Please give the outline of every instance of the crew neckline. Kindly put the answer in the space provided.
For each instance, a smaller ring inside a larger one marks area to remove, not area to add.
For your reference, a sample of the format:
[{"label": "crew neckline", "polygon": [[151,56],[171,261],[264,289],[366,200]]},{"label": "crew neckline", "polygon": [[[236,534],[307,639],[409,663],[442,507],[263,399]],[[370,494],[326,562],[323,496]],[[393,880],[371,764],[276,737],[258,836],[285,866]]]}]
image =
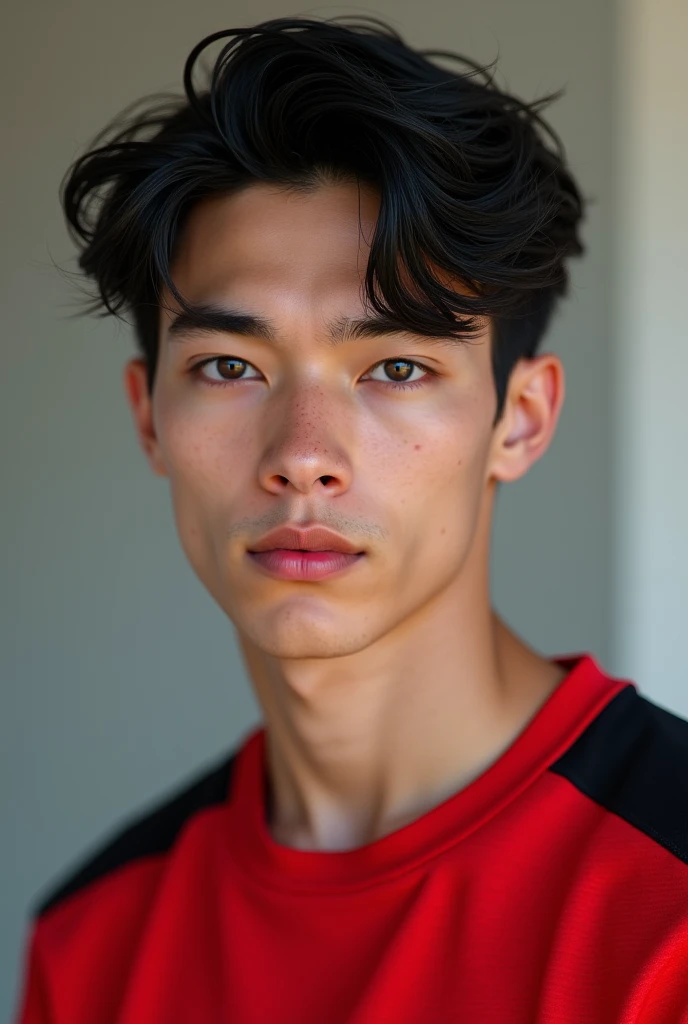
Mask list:
[{"label": "crew neckline", "polygon": [[270,834],[266,812],[267,770],[265,725],[259,726],[247,735],[237,753],[227,805],[231,821],[229,835],[232,857],[244,873],[270,887],[310,892],[335,891],[339,894],[389,881],[444,853],[499,812],[557,760],[620,690],[635,683],[607,675],[590,653],[550,658],[568,672],[511,744],[486,770],[465,786],[405,826],[362,846],[344,851],[306,851],[279,844]]}]

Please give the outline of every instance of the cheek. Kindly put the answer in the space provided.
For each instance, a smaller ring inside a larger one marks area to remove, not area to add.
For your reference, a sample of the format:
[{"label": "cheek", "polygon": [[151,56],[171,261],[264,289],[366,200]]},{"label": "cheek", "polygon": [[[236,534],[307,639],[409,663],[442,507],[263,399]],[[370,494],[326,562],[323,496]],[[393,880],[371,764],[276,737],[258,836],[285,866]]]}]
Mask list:
[{"label": "cheek", "polygon": [[190,563],[209,590],[217,597],[222,589],[218,574],[225,554],[221,548],[227,537],[227,525],[235,518],[247,491],[255,433],[245,417],[227,416],[227,409],[222,409],[218,403],[201,408],[195,402],[169,399],[160,402],[156,420],[159,441],[168,472],[173,513],[180,542]]},{"label": "cheek", "polygon": [[485,492],[485,479],[491,439],[491,407],[477,389],[459,396],[450,396],[387,438],[387,453],[393,452],[393,459],[382,457],[371,448],[370,457],[372,492],[384,502],[385,512],[391,518],[390,531],[399,539],[396,590],[402,596],[411,580],[416,595],[421,592],[429,594],[457,575],[471,550],[478,526]]},{"label": "cheek", "polygon": [[477,389],[459,396],[452,396],[417,415],[410,415],[391,423],[371,422],[365,433],[367,454],[362,462],[371,473],[371,478],[397,495],[405,503],[411,501],[425,506],[426,512],[434,507],[431,502],[439,500],[451,502],[479,499],[491,437],[489,410]]},{"label": "cheek", "polygon": [[229,417],[227,406],[219,402],[196,403],[192,396],[187,399],[173,396],[161,396],[156,415],[156,430],[173,488],[181,495],[182,490],[190,496],[220,497],[244,478],[254,433],[246,416],[235,414]]}]

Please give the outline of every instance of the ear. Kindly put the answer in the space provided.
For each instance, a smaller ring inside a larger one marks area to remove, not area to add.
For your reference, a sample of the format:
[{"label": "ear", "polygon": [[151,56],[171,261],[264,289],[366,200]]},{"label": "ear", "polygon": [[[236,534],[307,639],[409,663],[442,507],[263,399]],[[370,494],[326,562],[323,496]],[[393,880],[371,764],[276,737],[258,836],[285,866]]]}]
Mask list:
[{"label": "ear", "polygon": [[522,359],[515,366],[510,377],[502,417],[494,429],[492,449],[488,467],[488,476],[504,482],[516,480],[525,474],[533,463],[544,454],[553,438],[565,396],[565,374],[560,358],[552,354],[544,354],[531,359]]},{"label": "ear", "polygon": [[128,402],[131,409],[139,442],[154,473],[160,476],[168,476],[155,430],[152,398],[148,391],[147,378],[147,365],[145,359],[135,358],[128,361],[125,366],[123,376]]}]

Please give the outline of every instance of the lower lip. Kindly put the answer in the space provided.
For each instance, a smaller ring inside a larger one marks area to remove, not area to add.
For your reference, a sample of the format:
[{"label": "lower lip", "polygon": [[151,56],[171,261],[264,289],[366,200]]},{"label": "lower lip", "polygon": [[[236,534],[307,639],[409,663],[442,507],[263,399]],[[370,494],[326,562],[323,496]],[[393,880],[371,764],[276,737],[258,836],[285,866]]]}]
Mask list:
[{"label": "lower lip", "polygon": [[250,557],[263,569],[272,576],[278,579],[315,581],[325,578],[348,568],[363,557],[362,553],[351,554],[335,551],[307,551],[288,549],[273,549],[261,552],[249,552]]}]

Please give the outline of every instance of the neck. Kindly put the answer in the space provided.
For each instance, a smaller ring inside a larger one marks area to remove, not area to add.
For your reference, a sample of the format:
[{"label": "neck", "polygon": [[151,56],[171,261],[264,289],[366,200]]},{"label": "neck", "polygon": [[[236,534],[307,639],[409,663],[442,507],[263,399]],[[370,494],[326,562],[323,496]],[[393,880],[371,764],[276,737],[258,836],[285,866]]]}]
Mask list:
[{"label": "neck", "polygon": [[240,640],[266,724],[269,795],[268,825],[276,842],[304,850],[346,850],[370,843],[411,822],[471,782],[505,751],[562,679],[564,670],[538,655],[514,635],[489,607],[487,573],[467,586],[459,581],[371,646],[354,654],[318,660],[277,659],[254,647],[243,635]]}]

